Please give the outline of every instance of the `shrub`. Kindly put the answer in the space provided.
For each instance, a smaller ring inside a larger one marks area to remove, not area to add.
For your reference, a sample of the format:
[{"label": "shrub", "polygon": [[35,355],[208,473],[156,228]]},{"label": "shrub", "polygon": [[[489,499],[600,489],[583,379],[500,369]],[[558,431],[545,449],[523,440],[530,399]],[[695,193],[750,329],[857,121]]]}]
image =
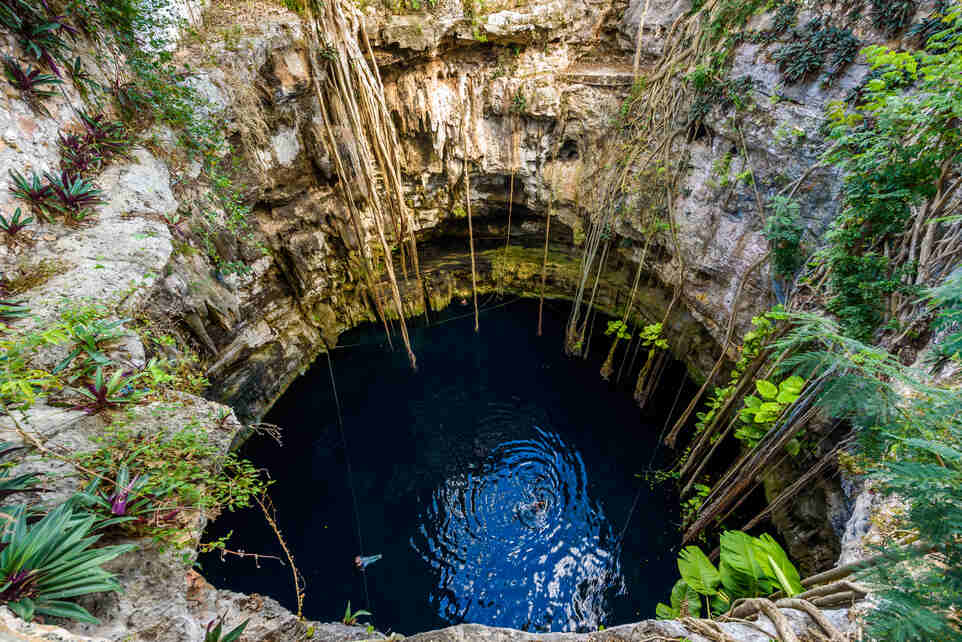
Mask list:
[{"label": "shrub", "polygon": [[831,85],[838,76],[856,57],[859,51],[860,43],[850,30],[835,27],[825,22],[820,18],[814,18],[801,29],[792,30],[794,40],[774,52],[773,56],[784,76],[786,83],[792,84],[805,80],[826,66],[826,56],[829,56],[822,84]]},{"label": "shrub", "polygon": [[54,509],[35,522],[28,521],[28,510],[22,505],[8,510],[10,521],[0,534],[0,574],[5,579],[0,595],[0,601],[25,621],[31,621],[36,613],[88,622],[98,621],[87,610],[67,599],[100,592],[119,591],[121,587],[112,574],[102,569],[101,565],[134,548],[134,545],[115,545],[92,549],[99,537],[92,532],[96,521],[94,516],[77,513],[66,503]]},{"label": "shrub", "polygon": [[670,605],[659,603],[655,609],[659,619],[672,619],[689,615],[697,617],[700,610],[700,599],[704,598],[708,615],[726,613],[737,599],[765,596],[779,590],[790,596],[803,592],[799,573],[779,544],[768,534],[756,538],[739,531],[726,531],[720,537],[720,562],[717,568],[698,546],[688,546],[679,553],[678,566],[681,577],[672,589]]},{"label": "shrub", "polygon": [[198,423],[192,423],[179,430],[163,433],[142,434],[125,425],[124,421],[114,421],[96,440],[101,444],[97,450],[77,455],[77,460],[86,468],[108,477],[125,466],[131,479],[139,477],[144,480],[137,492],[149,496],[155,508],[163,507],[157,515],[170,517],[158,523],[148,520],[130,524],[163,544],[179,548],[189,544],[193,535],[189,524],[199,514],[212,518],[222,511],[250,506],[253,497],[263,493],[268,484],[251,464],[232,453],[223,453],[222,448]]},{"label": "shrub", "polygon": [[900,32],[908,26],[916,10],[918,4],[917,0],[871,0],[871,14],[874,25],[889,36],[893,36]]},{"label": "shrub", "polygon": [[801,241],[805,228],[799,217],[800,207],[798,203],[783,196],[776,196],[771,203],[773,210],[766,221],[763,233],[770,244],[772,252],[772,260],[775,271],[780,277],[788,279],[792,277],[804,261],[801,251]]}]

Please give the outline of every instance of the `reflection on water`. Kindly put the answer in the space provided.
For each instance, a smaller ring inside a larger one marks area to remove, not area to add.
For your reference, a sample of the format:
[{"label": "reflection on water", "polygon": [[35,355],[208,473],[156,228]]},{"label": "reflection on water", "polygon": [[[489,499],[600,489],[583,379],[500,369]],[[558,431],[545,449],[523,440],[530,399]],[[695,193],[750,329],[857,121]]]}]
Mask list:
[{"label": "reflection on water", "polygon": [[605,594],[623,589],[618,552],[610,527],[599,504],[588,497],[585,467],[579,452],[565,444],[557,434],[536,428],[532,438],[505,442],[493,448],[482,460],[463,473],[447,479],[435,492],[420,516],[420,527],[410,543],[436,573],[437,583],[429,600],[442,618],[450,622],[470,621],[535,630],[595,631],[606,615]]},{"label": "reflection on water", "polygon": [[[602,381],[597,374],[607,350],[595,349],[589,362],[567,358],[561,349],[568,312],[546,303],[543,337],[534,337],[539,303],[522,301],[483,315],[481,334],[474,333],[472,317],[411,330],[420,368],[413,374],[403,350],[387,350],[380,326],[369,326],[346,335],[333,360],[348,445],[342,444],[326,359],[294,383],[265,420],[283,427],[284,447],[254,436],[243,451],[276,479],[271,494],[278,511],[278,524],[308,585],[304,614],[311,620],[340,619],[347,604],[373,612],[372,623],[380,630],[413,633],[464,621],[534,630],[581,630],[636,621],[653,615],[656,602],[666,598],[676,578],[677,499],[670,487],[649,486],[634,476],[649,462],[675,390],[668,387],[664,407],[651,415],[640,414],[630,395],[639,364],[627,367],[620,387]],[[217,586],[272,596],[289,608],[297,608],[288,573],[279,565],[211,554],[201,557],[203,575]],[[222,515],[208,533],[210,540],[234,532],[230,548],[285,557],[274,534],[256,509]],[[362,574],[354,564],[355,555],[383,555]],[[600,317],[594,345],[608,346]],[[629,528],[620,535],[637,496],[639,508]],[[681,366],[663,380],[677,383],[685,374]],[[359,520],[354,517],[353,496],[357,497]]]}]

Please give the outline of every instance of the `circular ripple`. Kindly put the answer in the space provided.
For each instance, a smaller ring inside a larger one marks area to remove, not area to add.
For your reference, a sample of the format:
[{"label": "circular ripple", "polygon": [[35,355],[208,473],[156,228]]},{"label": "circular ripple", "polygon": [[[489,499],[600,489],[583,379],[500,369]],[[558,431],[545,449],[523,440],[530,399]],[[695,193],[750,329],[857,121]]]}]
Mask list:
[{"label": "circular ripple", "polygon": [[[594,630],[604,621],[606,592],[622,590],[619,558],[611,528],[598,504],[589,499],[585,468],[579,453],[565,444],[556,434],[536,428],[532,439],[508,441],[492,447],[469,471],[451,477],[435,490],[420,517],[420,525],[410,544],[434,570],[438,580],[430,601],[442,617],[450,622],[468,621],[531,630]],[[493,423],[502,423],[507,417],[490,417]]]}]

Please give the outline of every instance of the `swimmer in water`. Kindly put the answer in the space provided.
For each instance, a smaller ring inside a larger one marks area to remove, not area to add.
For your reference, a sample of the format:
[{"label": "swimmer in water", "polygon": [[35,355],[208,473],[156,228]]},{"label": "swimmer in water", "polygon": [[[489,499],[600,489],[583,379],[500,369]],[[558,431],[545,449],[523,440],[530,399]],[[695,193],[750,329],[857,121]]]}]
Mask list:
[{"label": "swimmer in water", "polygon": [[354,562],[357,568],[362,571],[366,570],[367,566],[381,559],[382,555],[377,553],[376,555],[366,556],[361,556],[359,555],[355,557]]}]

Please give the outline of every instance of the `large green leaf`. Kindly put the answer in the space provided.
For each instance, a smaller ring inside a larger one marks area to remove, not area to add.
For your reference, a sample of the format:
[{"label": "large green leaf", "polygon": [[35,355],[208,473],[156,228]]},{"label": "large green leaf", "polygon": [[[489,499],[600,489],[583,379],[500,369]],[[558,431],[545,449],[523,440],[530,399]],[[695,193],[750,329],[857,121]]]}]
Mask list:
[{"label": "large green leaf", "polygon": [[774,399],[778,393],[778,387],[766,380],[761,379],[756,381],[756,388],[763,399],[769,400]]},{"label": "large green leaf", "polygon": [[803,592],[800,575],[795,567],[791,562],[784,550],[767,532],[754,540],[756,547],[768,562],[771,571],[783,592],[790,597]]},{"label": "large green leaf", "polygon": [[671,593],[671,609],[675,617],[698,617],[700,613],[700,595],[693,589],[681,578],[675,584]]},{"label": "large green leaf", "polygon": [[679,553],[678,566],[682,579],[697,593],[708,596],[714,595],[721,582],[721,577],[714,565],[698,546],[688,546]]},{"label": "large green leaf", "polygon": [[723,586],[730,597],[734,599],[745,597],[755,597],[767,594],[766,587],[771,585],[757,557],[757,550],[750,536],[740,531],[726,531],[720,537],[721,555],[720,572]]},{"label": "large green leaf", "polygon": [[805,384],[805,379],[796,375],[792,375],[779,384],[779,391],[793,394],[797,396],[800,394]]}]

